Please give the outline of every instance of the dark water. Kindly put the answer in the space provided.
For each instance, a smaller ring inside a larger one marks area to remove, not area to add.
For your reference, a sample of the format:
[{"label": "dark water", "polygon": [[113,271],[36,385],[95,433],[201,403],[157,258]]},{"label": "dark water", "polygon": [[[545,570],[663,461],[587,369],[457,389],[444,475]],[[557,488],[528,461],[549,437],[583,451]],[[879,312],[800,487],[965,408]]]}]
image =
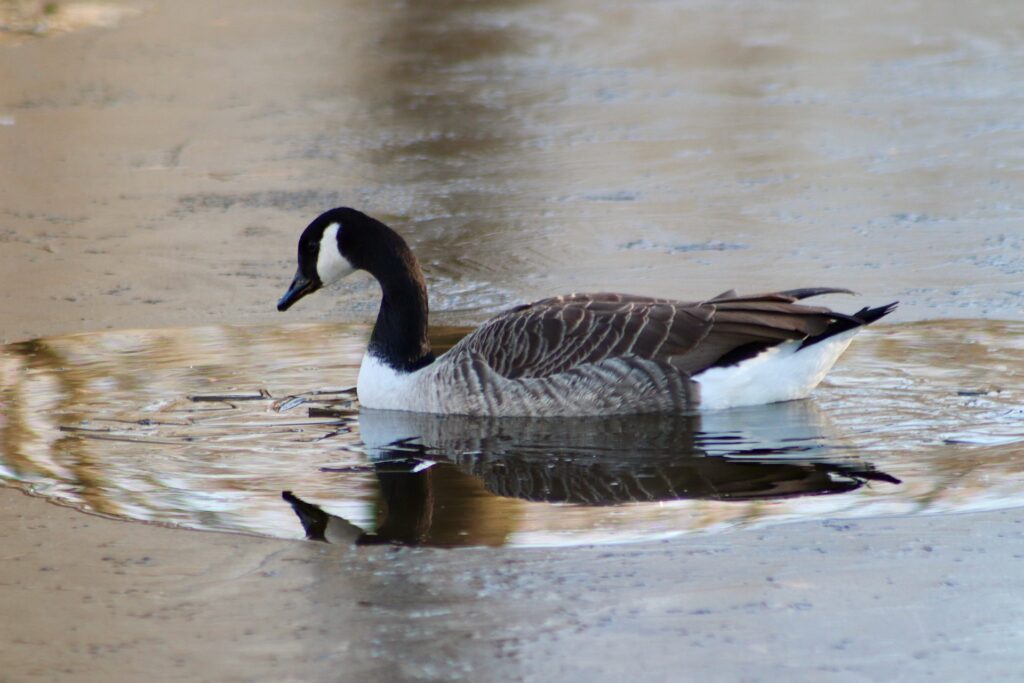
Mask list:
[{"label": "dark water", "polygon": [[[352,388],[368,330],[358,326],[215,327],[76,335],[8,345],[0,353],[0,475],[11,484],[99,513],[200,528],[303,537],[303,519],[313,536],[326,534],[334,540],[462,545],[553,545],[629,541],[796,520],[1005,508],[1024,504],[1024,322],[946,321],[874,329],[864,332],[811,400],[690,416],[571,420],[495,420],[359,411]],[[443,329],[437,335],[451,341],[459,332]],[[290,490],[295,510],[281,497]]]}]

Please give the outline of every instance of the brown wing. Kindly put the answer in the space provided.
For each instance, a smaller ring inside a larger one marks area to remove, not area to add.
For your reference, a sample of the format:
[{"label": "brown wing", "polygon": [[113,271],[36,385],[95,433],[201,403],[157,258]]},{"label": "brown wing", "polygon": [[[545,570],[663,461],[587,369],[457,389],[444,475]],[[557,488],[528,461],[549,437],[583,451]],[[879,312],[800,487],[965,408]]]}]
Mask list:
[{"label": "brown wing", "polygon": [[741,359],[780,342],[822,334],[835,319],[848,317],[819,307],[810,307],[795,303],[798,298],[833,291],[821,289],[774,293],[742,297],[730,291],[708,301],[694,303],[619,294],[576,294],[546,299],[509,310],[484,324],[452,349],[453,354],[468,353],[484,361],[493,370],[506,378],[545,377],[615,357],[637,357],[665,362],[690,375],[735,357]]},{"label": "brown wing", "polygon": [[823,307],[809,306],[797,303],[801,299],[833,293],[853,294],[850,290],[834,288],[805,288],[778,292],[741,296],[731,289],[705,302],[715,307],[712,329],[697,349],[683,357],[672,359],[673,365],[693,376],[709,367],[730,365],[751,357],[780,342],[823,337],[863,324],[862,320]]}]

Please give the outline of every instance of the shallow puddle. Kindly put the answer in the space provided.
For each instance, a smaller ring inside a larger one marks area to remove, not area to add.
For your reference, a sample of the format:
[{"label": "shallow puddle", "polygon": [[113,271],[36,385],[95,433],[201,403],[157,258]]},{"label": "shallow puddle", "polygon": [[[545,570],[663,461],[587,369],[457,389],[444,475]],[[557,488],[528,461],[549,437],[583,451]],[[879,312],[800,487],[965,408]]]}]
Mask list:
[{"label": "shallow puddle", "polygon": [[[89,511],[188,527],[299,537],[306,535],[360,543],[395,542],[440,545],[555,545],[631,541],[782,521],[1003,508],[1024,504],[1024,322],[942,321],[866,330],[811,400],[693,416],[566,420],[492,420],[359,411],[352,389],[368,331],[364,326],[318,325],[201,328],[81,334],[7,345],[0,350],[0,475],[10,483]],[[459,335],[449,328],[435,334],[443,346]]]}]

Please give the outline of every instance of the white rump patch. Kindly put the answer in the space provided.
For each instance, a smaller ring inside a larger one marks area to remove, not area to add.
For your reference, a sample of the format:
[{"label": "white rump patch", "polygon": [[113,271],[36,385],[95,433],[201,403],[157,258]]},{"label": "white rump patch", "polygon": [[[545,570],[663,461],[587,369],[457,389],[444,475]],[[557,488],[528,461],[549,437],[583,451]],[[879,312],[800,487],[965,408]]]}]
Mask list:
[{"label": "white rump patch", "polygon": [[860,328],[854,328],[800,350],[801,341],[784,342],[736,365],[708,369],[692,378],[699,384],[700,392],[699,408],[711,410],[771,403],[805,398],[822,380],[848,346]]},{"label": "white rump patch", "polygon": [[317,274],[323,286],[331,284],[355,271],[351,264],[339,251],[337,237],[340,226],[337,222],[330,224],[324,231],[320,242],[317,263]]}]

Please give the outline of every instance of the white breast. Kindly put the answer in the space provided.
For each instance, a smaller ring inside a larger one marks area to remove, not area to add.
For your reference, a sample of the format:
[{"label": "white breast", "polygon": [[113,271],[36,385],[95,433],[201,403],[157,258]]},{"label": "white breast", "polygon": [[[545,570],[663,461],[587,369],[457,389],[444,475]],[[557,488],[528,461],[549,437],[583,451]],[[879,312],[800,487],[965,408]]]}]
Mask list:
[{"label": "white breast", "polygon": [[431,412],[439,412],[437,406],[432,405],[432,397],[436,396],[436,391],[432,391],[431,383],[434,365],[412,372],[399,372],[370,353],[366,353],[362,360],[357,382],[357,389],[360,405],[364,407],[385,410],[395,410]]},{"label": "white breast", "polygon": [[699,385],[700,393],[699,408],[711,410],[742,406],[757,405],[804,398],[818,385],[848,346],[859,327],[801,349],[799,341],[785,342],[769,349],[755,357],[729,367],[714,367],[693,377]]}]

